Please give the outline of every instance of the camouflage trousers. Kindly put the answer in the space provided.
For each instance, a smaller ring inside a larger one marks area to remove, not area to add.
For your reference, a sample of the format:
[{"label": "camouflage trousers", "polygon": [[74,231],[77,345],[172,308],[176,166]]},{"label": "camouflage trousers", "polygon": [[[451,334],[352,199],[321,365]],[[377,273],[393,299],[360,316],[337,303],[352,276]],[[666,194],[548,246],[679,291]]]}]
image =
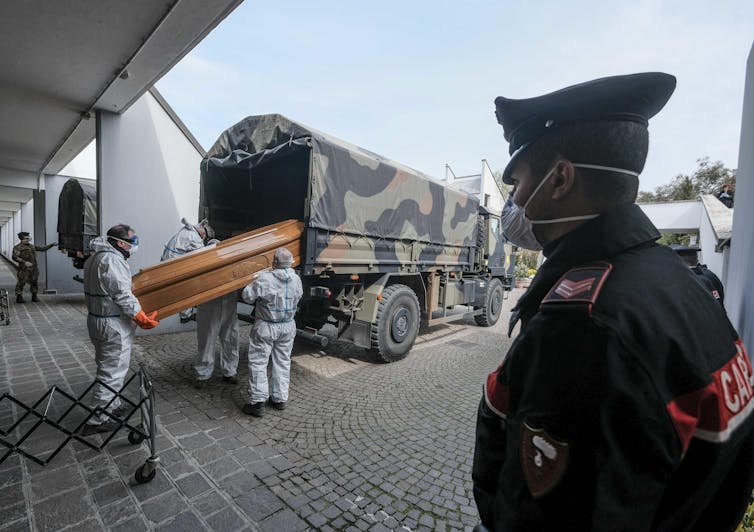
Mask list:
[{"label": "camouflage trousers", "polygon": [[35,267],[30,269],[19,269],[17,272],[17,283],[15,289],[15,294],[20,295],[23,293],[24,285],[29,283],[32,294],[37,294],[38,290],[38,284],[37,284],[39,273],[38,269]]}]

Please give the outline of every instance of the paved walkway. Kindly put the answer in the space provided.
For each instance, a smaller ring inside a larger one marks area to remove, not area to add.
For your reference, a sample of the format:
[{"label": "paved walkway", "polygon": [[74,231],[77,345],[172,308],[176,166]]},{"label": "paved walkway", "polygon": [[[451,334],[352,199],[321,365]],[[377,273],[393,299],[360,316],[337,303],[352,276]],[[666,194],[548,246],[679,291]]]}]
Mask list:
[{"label": "paved walkway", "polygon": [[[467,323],[438,326],[421,336],[408,358],[393,364],[378,364],[359,348],[340,343],[323,350],[299,342],[294,351],[289,408],[281,412],[269,409],[263,419],[250,418],[239,411],[245,400],[247,326],[242,328],[241,385],[225,386],[216,374],[209,386],[199,392],[192,387],[191,358],[197,349],[193,332],[138,337],[131,368],[146,367],[157,391],[160,469],[152,483],[139,485],[132,478],[149,453],[145,444],[132,446],[121,433],[99,454],[79,444],[68,445],[44,468],[14,454],[0,466],[0,530],[234,530],[467,530],[477,522],[470,481],[475,413],[484,376],[498,364],[510,341],[503,334],[508,312],[496,327],[485,329]],[[93,351],[86,332],[83,296],[41,296],[42,303],[11,304],[11,325],[0,325],[0,394],[7,391],[23,401],[34,401],[53,384],[78,395],[94,379]],[[45,455],[60,439],[60,434],[48,428],[25,443],[23,448]],[[7,429],[17,414],[7,400],[0,403],[0,430]],[[0,261],[0,287],[12,288],[14,281],[6,263]],[[61,412],[67,401],[58,400],[50,412]]]}]

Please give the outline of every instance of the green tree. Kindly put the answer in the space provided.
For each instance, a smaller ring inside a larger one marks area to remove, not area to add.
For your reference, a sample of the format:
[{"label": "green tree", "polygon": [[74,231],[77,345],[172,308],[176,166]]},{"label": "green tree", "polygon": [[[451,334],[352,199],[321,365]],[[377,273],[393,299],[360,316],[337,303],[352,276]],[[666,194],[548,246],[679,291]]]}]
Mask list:
[{"label": "green tree", "polygon": [[703,194],[717,194],[724,184],[729,184],[735,188],[736,176],[736,170],[725,167],[721,161],[711,162],[708,156],[697,160],[698,167],[691,175],[679,174],[668,184],[656,187],[654,192],[643,191],[638,194],[637,202],[665,202],[670,201],[693,200]]},{"label": "green tree", "polygon": [[661,237],[657,242],[660,244],[665,245],[678,244],[686,246],[690,246],[692,235],[698,239],[698,234],[669,233],[664,233]]}]

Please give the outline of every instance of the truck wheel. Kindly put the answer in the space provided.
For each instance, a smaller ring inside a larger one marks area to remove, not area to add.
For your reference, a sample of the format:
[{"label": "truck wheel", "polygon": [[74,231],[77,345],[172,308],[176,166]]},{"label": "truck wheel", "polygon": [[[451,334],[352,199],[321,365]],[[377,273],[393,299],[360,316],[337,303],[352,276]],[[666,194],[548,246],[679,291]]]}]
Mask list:
[{"label": "truck wheel", "polygon": [[504,288],[501,282],[498,278],[493,278],[488,282],[485,294],[485,302],[480,315],[474,316],[476,323],[481,326],[488,327],[495,325],[500,317],[502,312]]},{"label": "truck wheel", "polygon": [[406,285],[396,284],[384,289],[378,306],[376,320],[371,327],[371,351],[377,354],[381,360],[388,363],[396,361],[405,357],[413,345],[418,333],[420,319],[419,302],[413,290]]}]

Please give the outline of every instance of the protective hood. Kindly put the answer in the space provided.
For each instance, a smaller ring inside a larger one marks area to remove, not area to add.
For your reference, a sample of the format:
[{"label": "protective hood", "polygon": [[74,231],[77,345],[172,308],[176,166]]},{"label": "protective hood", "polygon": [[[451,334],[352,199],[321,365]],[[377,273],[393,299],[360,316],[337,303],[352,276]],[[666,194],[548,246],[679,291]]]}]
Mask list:
[{"label": "protective hood", "polygon": [[279,281],[284,281],[290,277],[291,275],[295,275],[295,272],[290,268],[282,268],[280,269],[275,269],[271,270],[272,275]]},{"label": "protective hood", "polygon": [[94,252],[107,251],[117,251],[107,240],[108,236],[98,236],[91,240],[89,245],[90,249]]},{"label": "protective hood", "polygon": [[165,245],[161,259],[162,261],[174,258],[204,247],[204,242],[199,234],[193,226],[189,224],[185,224]]}]

